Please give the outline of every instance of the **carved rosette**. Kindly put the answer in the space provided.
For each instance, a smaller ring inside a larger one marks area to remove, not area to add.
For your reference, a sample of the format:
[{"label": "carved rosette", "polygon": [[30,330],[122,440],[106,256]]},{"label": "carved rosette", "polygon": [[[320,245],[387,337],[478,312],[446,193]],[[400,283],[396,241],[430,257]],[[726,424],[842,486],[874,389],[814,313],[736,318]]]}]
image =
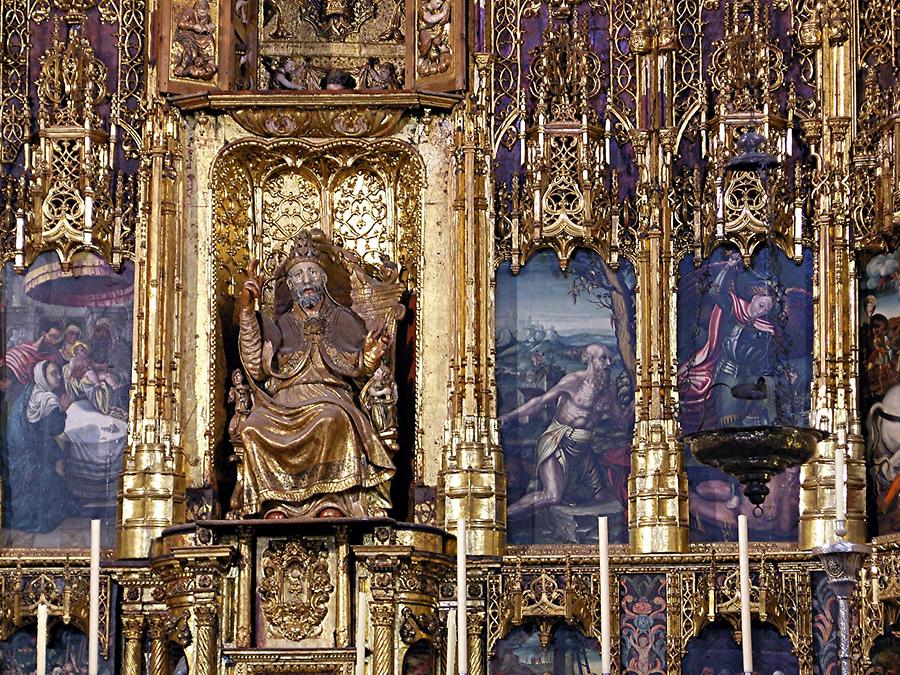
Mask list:
[{"label": "carved rosette", "polygon": [[328,603],[335,588],[329,569],[329,552],[325,543],[298,539],[273,541],[263,554],[261,568],[262,576],[258,589],[262,610],[271,633],[290,640],[297,641],[321,635],[323,623],[328,613]]}]

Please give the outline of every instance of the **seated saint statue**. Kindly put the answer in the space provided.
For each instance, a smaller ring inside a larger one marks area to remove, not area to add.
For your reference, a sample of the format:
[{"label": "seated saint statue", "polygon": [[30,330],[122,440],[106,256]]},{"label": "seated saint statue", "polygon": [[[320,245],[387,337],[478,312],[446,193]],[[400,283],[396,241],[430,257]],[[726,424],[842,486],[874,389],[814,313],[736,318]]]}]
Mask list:
[{"label": "seated saint statue", "polygon": [[[389,482],[395,471],[386,442],[359,404],[358,391],[389,357],[385,355],[395,335],[399,290],[386,313],[368,312],[365,320],[352,309],[336,301],[329,289],[331,269],[348,272],[347,261],[353,262],[352,254],[328,241],[320,230],[302,231],[288,259],[277,269],[274,280],[275,312],[271,318],[254,309],[264,284],[253,263],[239,299],[239,352],[252,394],[253,406],[240,424],[239,439],[243,446],[242,515],[264,515],[268,517],[383,516],[389,506]],[[349,271],[349,281],[357,290],[353,305],[371,311],[373,304],[364,300],[374,296],[360,281],[377,281],[364,275],[360,264]]]}]

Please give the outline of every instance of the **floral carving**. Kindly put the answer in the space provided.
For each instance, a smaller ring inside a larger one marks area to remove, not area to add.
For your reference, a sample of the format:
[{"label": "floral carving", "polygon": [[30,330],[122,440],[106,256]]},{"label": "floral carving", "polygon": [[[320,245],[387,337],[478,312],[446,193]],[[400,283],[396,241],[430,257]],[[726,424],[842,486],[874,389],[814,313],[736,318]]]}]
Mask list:
[{"label": "floral carving", "polygon": [[292,539],[273,542],[263,554],[262,563],[262,577],[258,591],[263,612],[271,632],[287,639],[296,641],[319,636],[322,630],[322,624],[328,612],[328,602],[335,588],[330,575],[328,561],[328,549],[324,543]]}]

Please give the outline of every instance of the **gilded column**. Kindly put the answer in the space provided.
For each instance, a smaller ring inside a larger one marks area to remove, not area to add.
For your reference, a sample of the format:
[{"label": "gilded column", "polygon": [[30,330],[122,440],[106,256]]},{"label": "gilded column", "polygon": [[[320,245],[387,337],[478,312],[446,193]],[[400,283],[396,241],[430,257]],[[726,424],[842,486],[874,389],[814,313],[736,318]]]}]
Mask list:
[{"label": "gilded column", "polygon": [[659,96],[655,92],[671,90],[668,62],[674,45],[659,6],[650,3],[651,16],[642,18],[643,24],[634,30],[630,45],[638,58],[639,90],[646,99],[637,109],[638,128],[631,133],[638,175],[636,190],[637,213],[636,264],[637,289],[635,303],[636,355],[635,427],[629,481],[629,524],[631,549],[635,552],[676,552],[688,550],[689,544],[688,488],[681,447],[677,440],[675,379],[677,359],[675,348],[675,305],[672,232],[673,218],[668,198],[670,177],[667,162],[671,164],[676,134],[672,127],[671,95]]},{"label": "gilded column", "polygon": [[253,610],[253,546],[254,538],[253,531],[249,528],[239,528],[238,532],[237,591],[237,599],[235,605],[235,646],[240,647],[250,647]]},{"label": "gilded column", "polygon": [[393,603],[389,604],[375,604],[371,610],[371,619],[373,627],[373,675],[394,675],[394,629],[395,609]]},{"label": "gilded column", "polygon": [[217,672],[218,649],[216,623],[218,619],[216,607],[212,605],[204,604],[193,608],[196,625],[195,656],[195,668],[194,672],[198,675],[212,675]]},{"label": "gilded column", "polygon": [[[504,551],[506,536],[506,481],[497,425],[494,376],[493,229],[488,221],[486,190],[489,168],[487,108],[485,87],[481,86],[454,112],[455,144],[454,208],[456,216],[448,262],[453,267],[453,298],[449,329],[454,340],[451,347],[449,419],[446,427],[442,469],[438,481],[438,519],[448,531],[454,531],[459,517],[467,518],[468,553],[477,555],[496,555]],[[475,60],[481,76],[475,80],[484,84],[489,73],[490,57],[480,53]]]},{"label": "gilded column", "polygon": [[142,615],[123,615],[121,619],[123,640],[122,675],[141,675],[141,659],[144,618]]},{"label": "gilded column", "polygon": [[818,301],[814,306],[815,331],[813,393],[811,424],[833,434],[829,440],[820,444],[814,457],[803,467],[801,475],[801,508],[799,542],[800,548],[809,548],[835,541],[835,452],[846,452],[848,474],[846,540],[857,542],[865,541],[865,481],[864,448],[857,401],[858,385],[857,345],[858,337],[858,317],[855,257],[851,250],[849,212],[850,147],[853,137],[851,119],[855,106],[855,56],[849,36],[849,9],[844,1],[829,4],[820,20],[820,45],[822,121],[806,125],[807,138],[818,159],[814,179],[816,186],[813,206],[817,239],[814,293]]},{"label": "gilded column", "polygon": [[150,657],[149,662],[148,675],[169,675],[169,664],[167,630],[167,615],[156,613],[148,616],[148,629],[150,641]]},{"label": "gilded column", "polygon": [[141,201],[135,248],[135,308],[132,386],[129,419],[129,442],[119,486],[117,557],[139,558],[148,556],[151,542],[166,527],[184,520],[184,455],[180,446],[178,374],[179,370],[178,335],[181,283],[178,263],[181,238],[181,178],[183,174],[183,159],[180,136],[181,121],[178,113],[159,102],[153,102],[145,123],[143,155],[140,175]]},{"label": "gilded column", "polygon": [[485,658],[484,649],[485,643],[484,639],[485,617],[485,613],[480,611],[474,612],[469,611],[467,615],[468,651],[468,675],[484,675],[485,670],[484,665]]}]

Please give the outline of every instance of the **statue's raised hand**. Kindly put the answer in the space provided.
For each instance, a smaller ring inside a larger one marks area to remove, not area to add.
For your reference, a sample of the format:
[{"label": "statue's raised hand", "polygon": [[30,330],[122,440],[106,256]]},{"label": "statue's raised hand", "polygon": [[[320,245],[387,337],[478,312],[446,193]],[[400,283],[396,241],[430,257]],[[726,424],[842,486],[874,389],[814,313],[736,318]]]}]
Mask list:
[{"label": "statue's raised hand", "polygon": [[391,335],[383,328],[377,331],[373,330],[368,332],[365,338],[363,349],[366,356],[367,363],[374,366],[380,362],[390,345]]},{"label": "statue's raised hand", "polygon": [[255,259],[251,259],[247,274],[247,278],[244,283],[239,298],[239,308],[254,310],[256,301],[261,295],[261,290],[265,281],[265,276],[259,269],[259,261]]}]

